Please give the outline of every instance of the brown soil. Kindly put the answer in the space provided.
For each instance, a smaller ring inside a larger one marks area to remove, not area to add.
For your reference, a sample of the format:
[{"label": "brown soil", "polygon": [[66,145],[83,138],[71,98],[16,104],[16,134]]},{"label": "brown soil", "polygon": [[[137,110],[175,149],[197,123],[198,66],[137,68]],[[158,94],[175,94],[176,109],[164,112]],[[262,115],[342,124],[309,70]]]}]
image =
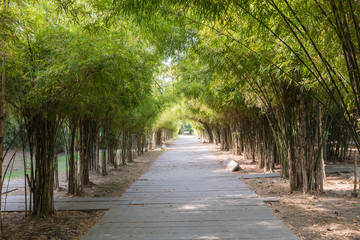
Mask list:
[{"label": "brown soil", "polygon": [[[88,197],[86,198],[95,197],[119,197],[144,173],[148,171],[154,161],[163,153],[163,149],[157,149],[139,156],[132,163],[128,163],[125,166],[121,165],[116,168],[112,168],[108,169],[108,175],[104,176],[100,173],[90,173],[91,186],[85,188],[83,192],[75,197]],[[72,196],[67,196],[65,191],[58,191],[59,198],[63,198],[74,197]]]},{"label": "brown soil", "polygon": [[56,240],[75,239],[79,239],[89,228],[95,224],[104,213],[104,211],[81,212],[79,211],[58,211],[52,216],[44,218],[26,217],[24,213],[6,213],[3,218],[4,226],[5,239],[17,240],[24,239],[28,240],[33,239],[52,239]]},{"label": "brown soil", "polygon": [[[260,197],[276,197],[280,202],[267,203],[268,207],[294,232],[302,239],[360,239],[360,198],[354,198],[350,196],[353,188],[353,182],[345,175],[333,174],[327,176],[327,180],[324,185],[325,193],[302,194],[301,192],[289,193],[289,183],[286,179],[276,178],[246,179],[241,180],[252,190],[257,193]],[[230,157],[239,162],[241,169],[236,174],[264,173],[262,169],[258,169],[256,163],[252,163],[241,156],[233,156],[230,152],[220,151],[218,147],[213,145],[209,145],[209,149],[219,160],[223,161]]]},{"label": "brown soil", "polygon": [[[17,212],[11,213],[3,213],[4,232],[6,239],[12,239],[16,240],[25,239],[63,239],[78,239],[99,220],[106,211],[93,211],[89,212],[81,211],[58,211],[53,216],[42,218],[26,217],[24,213]],[[116,169],[110,168],[106,177],[96,173],[90,173],[90,181],[93,183],[91,187],[86,187],[79,197],[120,197],[125,192],[127,188],[149,169],[153,162],[162,154],[163,150],[158,149],[146,153],[136,158],[133,163],[130,163],[125,166],[118,166]],[[61,198],[72,197],[66,195],[67,190],[63,188],[53,193]],[[23,188],[11,193],[11,195],[19,195],[23,194]]]}]

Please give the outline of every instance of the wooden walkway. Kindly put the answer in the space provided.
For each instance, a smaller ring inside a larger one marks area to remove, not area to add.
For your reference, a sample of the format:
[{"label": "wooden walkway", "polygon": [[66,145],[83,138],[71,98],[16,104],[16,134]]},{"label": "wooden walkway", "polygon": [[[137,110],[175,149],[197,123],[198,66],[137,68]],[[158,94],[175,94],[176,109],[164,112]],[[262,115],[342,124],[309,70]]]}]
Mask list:
[{"label": "wooden walkway", "polygon": [[145,174],[127,190],[122,199],[127,201],[115,203],[111,208],[94,227],[85,234],[82,239],[86,240],[97,239],[152,239],[156,240],[167,239],[287,239],[300,239],[286,227],[268,207],[232,173],[224,168],[214,156],[192,136],[183,137],[168,148],[156,161],[149,171]]},{"label": "wooden walkway", "polygon": [[[112,205],[117,204],[129,204],[129,201],[124,200],[117,198],[66,198],[64,199],[54,199],[54,206],[55,210],[60,211],[87,211],[102,210],[106,210],[110,209]],[[2,212],[21,212],[25,211],[25,199],[24,194],[20,196],[10,196],[2,198]],[[30,205],[27,201],[27,209],[30,209]]]}]

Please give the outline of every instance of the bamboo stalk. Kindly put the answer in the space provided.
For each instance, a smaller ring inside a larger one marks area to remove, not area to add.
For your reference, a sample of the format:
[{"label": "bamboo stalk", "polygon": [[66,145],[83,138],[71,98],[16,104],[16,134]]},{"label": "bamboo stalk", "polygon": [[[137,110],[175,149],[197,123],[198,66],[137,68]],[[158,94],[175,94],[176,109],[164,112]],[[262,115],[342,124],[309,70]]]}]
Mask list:
[{"label": "bamboo stalk", "polygon": [[65,128],[66,128],[65,124],[63,124],[63,132],[64,142],[65,148],[64,146],[65,156],[65,166],[66,180],[69,180],[69,174],[68,163],[69,165],[68,160],[68,152],[69,154],[67,139],[66,132]]},{"label": "bamboo stalk", "polygon": [[357,151],[355,151],[354,156],[354,190],[352,195],[355,197],[357,197]]},{"label": "bamboo stalk", "polygon": [[[6,169],[0,185],[3,186],[4,184],[5,179],[4,176],[6,176],[8,169],[10,168],[9,180],[8,180],[6,189],[7,189],[8,191],[10,182],[12,171],[13,171],[13,167],[15,158],[15,156],[18,151],[23,144],[22,142],[16,149],[11,158],[10,159],[10,160]],[[4,205],[4,209],[6,209],[7,196],[6,194]],[[1,187],[1,191],[2,193],[2,189]],[[11,168],[10,166],[11,164]]]},{"label": "bamboo stalk", "polygon": [[[0,183],[1,181],[0,188],[0,226],[1,236],[3,236],[2,212],[1,197],[2,197],[1,192],[2,194],[2,183],[3,179],[2,172],[3,154],[4,140],[4,110],[5,102],[4,104],[5,98],[5,90],[6,70],[6,60],[5,47],[6,43],[4,39],[3,43],[2,56],[2,80],[1,87],[2,85],[1,92],[0,113]],[[5,14],[7,10],[6,8],[7,4],[6,0],[4,0],[3,4],[4,6],[3,12],[5,16]]]},{"label": "bamboo stalk", "polygon": [[23,156],[24,173],[24,180],[25,196],[25,216],[29,215],[28,214],[27,203],[27,185],[26,176],[27,174],[26,169],[26,165],[25,148],[25,141],[23,140],[22,148]]}]

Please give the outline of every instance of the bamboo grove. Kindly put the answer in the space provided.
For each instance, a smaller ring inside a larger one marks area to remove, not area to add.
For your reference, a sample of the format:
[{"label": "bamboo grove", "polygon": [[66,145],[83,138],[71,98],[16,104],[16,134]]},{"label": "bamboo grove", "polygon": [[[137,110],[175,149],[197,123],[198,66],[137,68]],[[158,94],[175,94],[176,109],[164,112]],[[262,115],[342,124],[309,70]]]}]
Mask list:
[{"label": "bamboo grove", "polygon": [[[156,121],[167,105],[169,92],[159,76],[163,55],[149,33],[141,29],[129,18],[117,18],[118,23],[109,25],[93,23],[96,12],[85,6],[83,16],[76,16],[57,8],[60,6],[49,1],[29,2],[4,2],[2,18],[2,45],[3,65],[2,72],[6,79],[6,93],[3,92],[5,117],[2,121],[8,126],[1,146],[5,146],[4,151],[0,151],[1,156],[6,155],[8,148],[16,148],[19,143],[30,152],[30,159],[24,160],[24,167],[28,166],[25,177],[30,190],[30,209],[37,217],[54,213],[53,198],[54,188],[60,186],[57,174],[57,151],[65,151],[67,158],[68,195],[76,195],[81,193],[84,187],[90,184],[89,171],[97,172],[107,176],[107,166],[111,165],[116,168],[120,164],[132,162],[134,157],[159,145],[173,134],[173,130]],[[120,154],[121,162],[116,161],[116,154]],[[12,127],[17,129],[10,131]]]},{"label": "bamboo grove", "polygon": [[190,24],[199,26],[198,35],[198,43],[179,61],[173,67],[178,77],[177,88],[186,103],[185,117],[201,124],[206,140],[220,145],[223,150],[231,150],[236,154],[244,154],[246,158],[251,159],[266,171],[272,171],[275,163],[281,165],[282,177],[290,179],[290,192],[300,188],[305,193],[313,191],[323,191],[323,183],[325,174],[324,165],[325,158],[343,162],[351,141],[359,151],[358,124],[359,114],[358,61],[360,44],[359,39],[359,19],[357,13],[360,7],[358,1],[270,1],[245,1],[203,2],[197,2],[189,8],[198,10],[184,10],[180,13]]},{"label": "bamboo grove", "polygon": [[159,14],[176,15],[189,31],[195,31],[197,35],[193,44],[176,58],[173,65],[174,76],[177,80],[174,87],[184,101],[184,117],[200,124],[209,142],[219,143],[222,149],[233,150],[235,154],[244,153],[246,157],[258,162],[260,168],[271,171],[275,163],[281,164],[282,176],[290,180],[290,192],[301,188],[304,193],[315,191],[323,191],[324,169],[324,159],[343,160],[351,142],[359,151],[358,120],[360,115],[359,94],[359,70],[358,61],[360,44],[359,20],[358,13],[360,7],[358,1],[296,1],[278,0],[254,1],[250,0],[240,1],[187,1],[139,1],[125,1],[117,6],[123,5],[141,15],[158,10]]},{"label": "bamboo grove", "polygon": [[[1,14],[2,94],[0,128],[0,156],[4,156],[3,146],[7,139],[1,135],[5,123],[16,122],[18,132],[31,154],[28,181],[31,187],[33,212],[38,216],[53,213],[53,195],[56,155],[60,139],[66,143],[64,149],[69,155],[68,194],[76,194],[89,183],[89,170],[106,174],[106,164],[116,165],[114,150],[121,149],[122,164],[132,160],[135,145],[139,154],[172,135],[176,129],[179,118],[187,119],[198,125],[204,139],[252,160],[267,171],[272,171],[276,163],[281,166],[282,177],[290,179],[290,191],[300,189],[304,192],[323,191],[324,159],[345,160],[350,141],[359,151],[358,122],[360,115],[360,76],[359,63],[360,35],[359,20],[360,2],[353,0],[308,1],[266,0],[226,0],[222,1],[208,0],[193,1],[189,0],[109,1],[105,0],[71,1],[56,0],[31,2],[4,1]],[[167,68],[161,62],[169,58],[172,64]],[[172,80],[164,82],[164,75],[168,75]],[[17,147],[7,142],[8,147]]]}]

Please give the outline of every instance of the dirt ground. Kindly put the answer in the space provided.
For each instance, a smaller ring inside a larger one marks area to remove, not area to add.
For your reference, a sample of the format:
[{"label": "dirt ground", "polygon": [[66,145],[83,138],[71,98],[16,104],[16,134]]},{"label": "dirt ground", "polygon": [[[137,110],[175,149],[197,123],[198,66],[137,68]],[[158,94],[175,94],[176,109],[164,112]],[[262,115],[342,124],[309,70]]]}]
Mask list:
[{"label": "dirt ground", "polygon": [[[26,217],[24,213],[15,212],[13,213],[3,213],[4,232],[6,239],[17,240],[24,239],[28,240],[49,239],[57,240],[78,239],[101,218],[105,211],[92,211],[88,212],[82,211],[57,211],[53,216],[42,218]],[[162,154],[163,150],[158,149],[148,152],[136,158],[133,163],[130,163],[125,166],[120,166],[115,169],[110,167],[107,177],[100,174],[90,173],[90,181],[93,183],[91,187],[86,187],[79,197],[120,197],[132,183],[136,181],[141,175],[147,171],[155,160]],[[66,195],[67,190],[63,188],[53,193],[60,198],[74,197]],[[12,195],[22,194],[22,188],[10,194]]]},{"label": "dirt ground", "polygon": [[[286,179],[276,178],[242,179],[244,183],[261,197],[276,197],[280,202],[271,202],[267,203],[268,207],[294,232],[302,239],[344,239],[351,240],[360,239],[360,198],[354,198],[350,196],[353,189],[353,181],[349,180],[349,175],[332,174],[327,176],[327,180],[324,185],[325,193],[304,194],[300,192],[289,194],[289,183]],[[242,159],[242,156],[233,156],[230,152],[220,151],[218,147],[208,144],[209,149],[219,160],[223,161],[229,158],[239,162],[241,170],[235,173],[237,175],[241,174],[264,173],[262,169],[258,169],[256,165],[249,160]],[[279,172],[279,169],[274,170]]]}]

